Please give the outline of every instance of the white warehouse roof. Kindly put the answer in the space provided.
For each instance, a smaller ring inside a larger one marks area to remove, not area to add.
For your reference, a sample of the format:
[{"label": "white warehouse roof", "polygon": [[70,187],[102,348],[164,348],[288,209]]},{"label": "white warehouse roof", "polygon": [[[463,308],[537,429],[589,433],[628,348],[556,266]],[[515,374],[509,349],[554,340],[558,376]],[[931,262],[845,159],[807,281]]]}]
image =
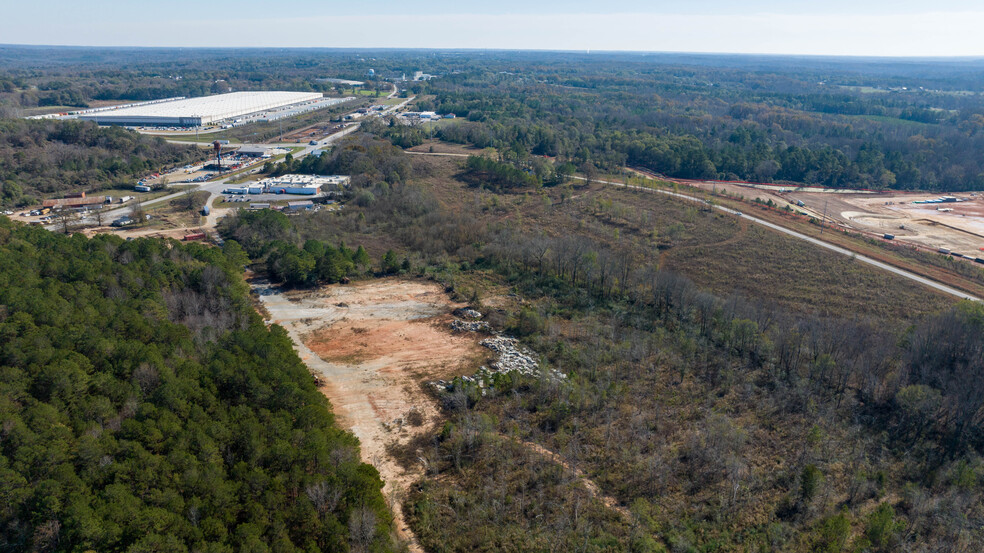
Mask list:
[{"label": "white warehouse roof", "polygon": [[179,126],[200,125],[293,104],[321,99],[323,95],[319,93],[272,91],[238,92],[202,97],[183,99],[153,104],[124,106],[119,108],[90,114],[80,115],[79,119],[89,120],[104,124],[151,125],[174,125]]}]

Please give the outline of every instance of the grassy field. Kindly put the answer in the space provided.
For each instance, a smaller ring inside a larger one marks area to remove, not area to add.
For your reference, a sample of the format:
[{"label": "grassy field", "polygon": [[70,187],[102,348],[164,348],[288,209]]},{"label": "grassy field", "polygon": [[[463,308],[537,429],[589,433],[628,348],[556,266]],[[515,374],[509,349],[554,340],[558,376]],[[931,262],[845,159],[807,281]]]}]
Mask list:
[{"label": "grassy field", "polygon": [[875,241],[856,235],[828,229],[821,237],[819,226],[810,222],[807,218],[787,213],[748,201],[740,201],[729,197],[715,196],[714,201],[735,209],[742,209],[754,212],[755,216],[845,248],[858,253],[904,269],[981,297],[984,296],[984,272],[972,264],[958,262],[949,258],[925,252],[908,251],[893,244]]},{"label": "grassy field", "polygon": [[157,203],[144,209],[153,218],[145,224],[145,228],[159,228],[163,230],[191,227],[203,224],[205,219],[201,215],[200,210],[209,197],[209,193],[204,191],[195,191],[188,195],[183,195],[169,201]]},{"label": "grassy field", "polygon": [[[785,235],[742,222],[732,216],[700,209],[691,202],[645,192],[636,192],[595,183],[582,187],[558,187],[520,195],[494,195],[482,192],[462,193],[464,186],[453,177],[461,160],[421,156],[413,161],[432,167],[435,175],[426,182],[442,202],[464,212],[479,201],[483,206],[479,217],[488,224],[509,223],[559,236],[575,232],[614,246],[624,247],[654,266],[679,272],[711,292],[726,295],[737,292],[753,300],[780,304],[796,311],[853,319],[862,316],[887,321],[909,320],[954,304],[954,300],[904,279]],[[857,305],[866,305],[865,313],[858,313]]]}]

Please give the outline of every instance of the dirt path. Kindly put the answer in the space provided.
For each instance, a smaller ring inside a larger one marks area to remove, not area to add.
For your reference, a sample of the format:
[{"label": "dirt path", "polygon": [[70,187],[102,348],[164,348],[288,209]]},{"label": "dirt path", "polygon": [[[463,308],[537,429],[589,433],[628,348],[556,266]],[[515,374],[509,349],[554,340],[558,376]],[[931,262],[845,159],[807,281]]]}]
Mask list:
[{"label": "dirt path", "polygon": [[268,322],[282,325],[289,333],[301,358],[322,383],[322,390],[330,400],[339,423],[360,439],[362,459],[379,470],[385,484],[384,491],[393,508],[398,535],[408,542],[411,551],[423,552],[403,516],[402,500],[410,484],[423,476],[423,467],[405,471],[388,453],[388,446],[395,443],[404,444],[424,432],[432,432],[439,415],[438,406],[422,387],[421,382],[474,371],[488,351],[478,345],[479,336],[466,334],[452,334],[449,329],[450,311],[457,307],[436,283],[390,279],[382,279],[359,284],[327,286],[310,292],[286,292],[256,279],[252,286],[268,316]]},{"label": "dirt path", "polygon": [[558,454],[536,443],[514,439],[515,442],[524,446],[553,462],[559,464],[566,470],[570,471],[581,483],[589,494],[594,498],[600,501],[609,508],[618,513],[628,521],[632,521],[632,515],[628,509],[620,505],[616,499],[610,496],[603,494],[599,486],[578,468],[572,466]]},{"label": "dirt path", "polygon": [[417,151],[405,150],[404,153],[414,155],[436,156],[453,157],[471,157],[472,154],[455,153],[447,152],[421,152]]},{"label": "dirt path", "polygon": [[701,243],[683,246],[678,246],[664,250],[659,254],[659,267],[665,267],[667,259],[670,253],[678,253],[683,250],[696,248],[715,247],[727,246],[742,238],[748,229],[748,224],[746,219],[742,218],[739,222],[739,230],[724,240],[718,242],[705,244]]}]

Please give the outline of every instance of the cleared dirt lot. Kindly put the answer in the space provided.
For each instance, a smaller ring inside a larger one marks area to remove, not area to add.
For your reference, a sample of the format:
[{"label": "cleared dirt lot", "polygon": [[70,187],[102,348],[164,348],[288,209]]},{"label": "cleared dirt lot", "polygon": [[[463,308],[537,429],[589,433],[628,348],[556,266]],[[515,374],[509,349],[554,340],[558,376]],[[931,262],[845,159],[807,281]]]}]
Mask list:
[{"label": "cleared dirt lot", "polygon": [[827,216],[852,229],[879,234],[894,234],[896,239],[933,249],[944,248],[971,255],[980,252],[979,248],[984,247],[984,196],[977,194],[972,196],[968,193],[954,194],[956,198],[964,198],[969,201],[937,204],[916,204],[912,202],[937,198],[939,194],[886,193],[859,195],[840,195],[836,197],[820,193],[791,193],[786,196],[793,200],[801,200],[812,210],[821,209],[827,200]]},{"label": "cleared dirt lot", "polygon": [[678,182],[710,191],[724,192],[733,196],[741,196],[748,200],[759,198],[764,202],[771,199],[780,209],[786,207],[820,219],[825,212],[828,222],[833,222],[851,230],[878,236],[891,233],[898,240],[930,250],[944,248],[980,258],[984,244],[984,192],[954,193],[954,197],[968,201],[934,204],[916,204],[912,202],[939,198],[941,193],[880,192],[827,189],[812,187],[796,188],[778,185],[748,185],[707,181],[682,181]]},{"label": "cleared dirt lot", "polygon": [[380,472],[385,483],[384,492],[392,503],[400,532],[406,539],[412,537],[403,520],[401,500],[408,486],[423,474],[423,470],[406,471],[387,452],[391,444],[405,444],[421,433],[434,431],[434,423],[438,417],[438,406],[423,386],[423,382],[473,372],[489,353],[478,344],[482,336],[470,333],[452,333],[449,328],[452,310],[463,305],[452,302],[437,283],[391,279],[382,279],[364,283],[327,286],[305,292],[283,292],[263,281],[253,281],[253,287],[270,322],[282,325],[290,335],[300,356],[320,381],[324,392],[331,402],[340,424],[354,433],[360,440],[363,460],[374,465]]}]

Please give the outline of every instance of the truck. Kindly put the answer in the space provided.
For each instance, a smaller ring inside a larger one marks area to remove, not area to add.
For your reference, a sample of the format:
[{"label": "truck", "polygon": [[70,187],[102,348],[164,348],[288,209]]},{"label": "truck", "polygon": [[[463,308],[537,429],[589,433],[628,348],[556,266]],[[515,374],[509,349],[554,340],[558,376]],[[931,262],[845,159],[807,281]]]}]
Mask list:
[{"label": "truck", "polygon": [[892,240],[896,237],[894,235],[890,234],[884,234],[883,237],[884,239],[888,240]]},{"label": "truck", "polygon": [[200,240],[206,238],[206,234],[203,232],[199,233],[194,233],[183,236],[182,241],[189,241]]}]

